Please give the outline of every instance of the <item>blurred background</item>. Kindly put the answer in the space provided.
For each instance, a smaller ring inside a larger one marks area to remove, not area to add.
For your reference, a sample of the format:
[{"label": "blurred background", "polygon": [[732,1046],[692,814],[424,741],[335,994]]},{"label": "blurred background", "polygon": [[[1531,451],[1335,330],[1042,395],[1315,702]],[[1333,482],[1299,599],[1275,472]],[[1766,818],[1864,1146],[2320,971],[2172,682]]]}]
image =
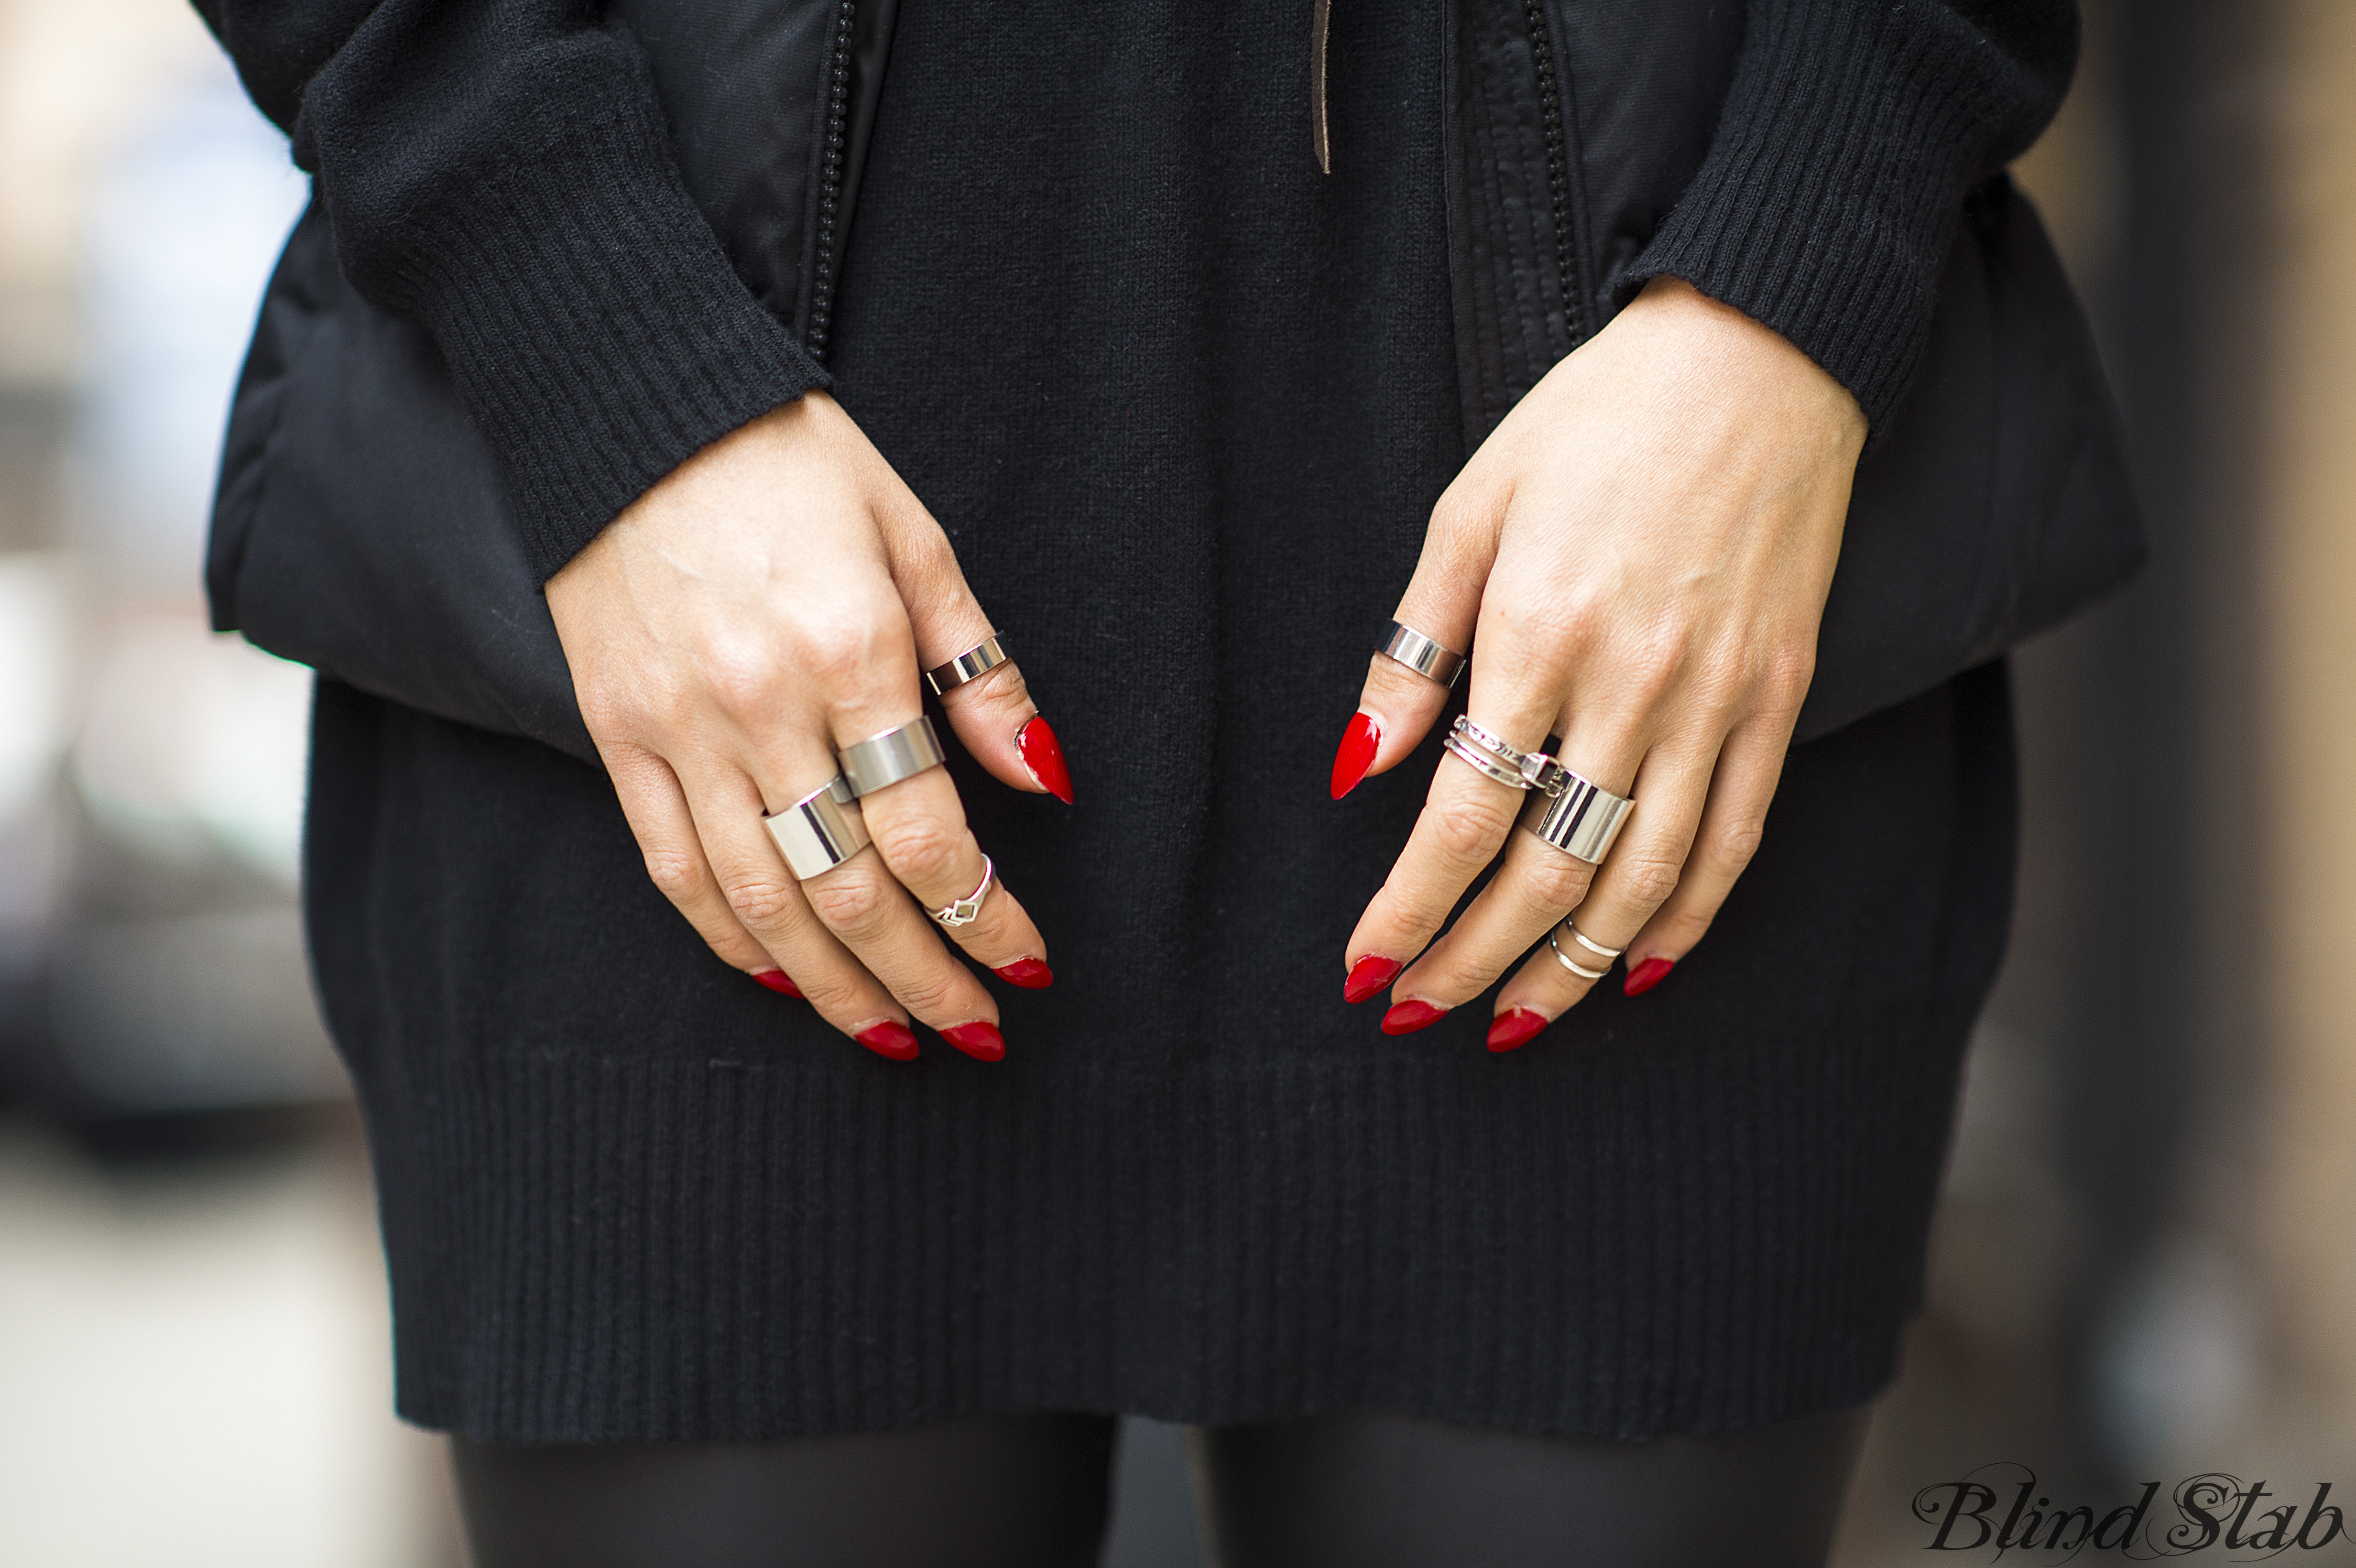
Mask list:
[{"label": "blurred background", "polygon": [[[2342,0],[2093,0],[2081,79],[2062,120],[2019,166],[2093,311],[2140,478],[2155,563],[2133,592],[2016,657],[2027,782],[2023,901],[2005,976],[1974,1049],[1923,1314],[1910,1336],[1903,1381],[1880,1407],[1836,1559],[1845,1568],[1916,1561],[1929,1537],[1908,1509],[1917,1489],[1996,1462],[2030,1467],[2057,1499],[2124,1501],[2145,1481],[2224,1470],[2303,1500],[2319,1480],[2356,1492],[2356,5]],[[254,303],[305,189],[182,0],[0,0],[0,1564],[441,1568],[464,1562],[436,1441],[391,1417],[384,1286],[358,1126],[309,997],[294,903],[308,673],[207,631],[198,570],[216,445]],[[1195,1561],[1176,1433],[1131,1424],[1109,1563],[1173,1568]]]}]

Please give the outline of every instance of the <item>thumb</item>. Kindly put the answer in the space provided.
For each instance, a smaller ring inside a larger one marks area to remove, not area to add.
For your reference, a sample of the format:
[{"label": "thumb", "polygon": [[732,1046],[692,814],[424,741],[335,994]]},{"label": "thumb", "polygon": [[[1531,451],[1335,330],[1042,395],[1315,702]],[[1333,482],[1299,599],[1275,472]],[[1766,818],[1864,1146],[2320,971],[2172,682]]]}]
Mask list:
[{"label": "thumb", "polygon": [[[1484,508],[1468,515],[1451,491],[1435,509],[1417,570],[1393,616],[1396,624],[1457,655],[1468,655],[1487,573],[1495,553],[1495,531]],[[1421,743],[1448,705],[1452,685],[1423,674],[1384,651],[1374,653],[1356,709],[1337,751],[1331,783],[1331,796],[1340,800],[1365,776],[1385,772],[1406,759]]]},{"label": "thumb", "polygon": [[[1070,776],[1058,739],[1030,697],[1022,671],[994,636],[994,627],[968,585],[946,537],[927,517],[922,528],[901,528],[886,536],[893,573],[908,613],[920,669],[930,672],[970,654],[964,669],[940,673],[942,707],[952,728],[969,754],[996,779],[1018,789],[1053,795],[1068,805],[1074,800]],[[961,679],[980,665],[988,667]]]}]

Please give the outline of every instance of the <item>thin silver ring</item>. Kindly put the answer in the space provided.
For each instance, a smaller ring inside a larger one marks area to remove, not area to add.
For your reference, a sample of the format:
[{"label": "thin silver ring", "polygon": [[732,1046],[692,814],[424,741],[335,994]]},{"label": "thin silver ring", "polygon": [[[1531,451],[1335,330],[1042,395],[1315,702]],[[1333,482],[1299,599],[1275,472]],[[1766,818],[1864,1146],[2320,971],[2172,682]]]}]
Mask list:
[{"label": "thin silver ring", "polygon": [[1494,782],[1517,790],[1528,790],[1532,785],[1519,772],[1500,762],[1490,752],[1469,741],[1459,732],[1452,730],[1443,741],[1444,749]]},{"label": "thin silver ring", "polygon": [[929,690],[937,697],[977,678],[1008,660],[998,633],[993,633],[973,646],[946,663],[926,671],[924,677]]},{"label": "thin silver ring", "polygon": [[1577,964],[1562,952],[1557,940],[1559,928],[1549,933],[1548,945],[1557,960],[1572,974],[1590,981],[1601,980],[1608,973],[1608,968],[1601,970],[1590,970]]},{"label": "thin silver ring", "polygon": [[979,884],[971,894],[940,909],[927,912],[933,920],[945,927],[957,928],[969,924],[979,918],[981,903],[992,885],[994,878],[994,861],[985,853],[985,869]]},{"label": "thin silver ring", "polygon": [[1588,938],[1579,931],[1571,918],[1566,917],[1560,923],[1561,928],[1570,935],[1574,941],[1591,953],[1604,959],[1607,964],[1619,957],[1625,949],[1608,949]]},{"label": "thin silver ring", "polygon": [[764,824],[795,878],[802,882],[833,869],[862,849],[871,842],[860,808],[851,801],[841,774],[790,805],[763,817]]},{"label": "thin silver ring", "polygon": [[1451,689],[1467,664],[1466,656],[1448,648],[1421,633],[1395,621],[1379,652]]},{"label": "thin silver ring", "polygon": [[920,716],[843,750],[837,757],[854,796],[859,798],[945,763],[945,755],[928,715]]},{"label": "thin silver ring", "polygon": [[1634,801],[1605,791],[1583,776],[1564,768],[1565,783],[1558,795],[1537,794],[1525,810],[1519,825],[1557,848],[1591,865],[1603,861],[1632,812]]}]

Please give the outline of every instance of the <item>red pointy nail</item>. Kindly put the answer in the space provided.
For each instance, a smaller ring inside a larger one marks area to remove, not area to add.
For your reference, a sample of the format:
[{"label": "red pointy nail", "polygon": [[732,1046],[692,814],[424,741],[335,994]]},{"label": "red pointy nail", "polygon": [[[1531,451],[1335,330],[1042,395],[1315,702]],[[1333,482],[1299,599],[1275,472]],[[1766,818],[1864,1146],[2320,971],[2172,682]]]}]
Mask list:
[{"label": "red pointy nail", "polygon": [[995,969],[994,973],[1012,985],[1025,988],[1045,988],[1053,983],[1053,972],[1044,961],[1031,957],[1024,957]]},{"label": "red pointy nail", "polygon": [[755,973],[751,977],[766,987],[787,996],[800,998],[805,995],[782,969],[772,968]]},{"label": "red pointy nail", "polygon": [[1001,1033],[994,1024],[982,1019],[939,1029],[939,1033],[960,1051],[979,1061],[995,1061],[1004,1058],[1005,1047]]},{"label": "red pointy nail", "polygon": [[912,1031],[905,1025],[894,1020],[887,1020],[874,1025],[854,1036],[858,1042],[878,1054],[896,1061],[905,1061],[915,1059],[918,1053],[917,1042]]},{"label": "red pointy nail", "polygon": [[1494,1054],[1512,1051],[1525,1044],[1546,1028],[1551,1020],[1530,1008],[1515,1008],[1496,1018],[1487,1033],[1487,1047]]},{"label": "red pointy nail", "polygon": [[1016,738],[1018,749],[1026,767],[1036,783],[1067,805],[1075,801],[1068,767],[1054,731],[1044,717],[1035,716],[1023,725]]},{"label": "red pointy nail", "polygon": [[1381,741],[1381,729],[1373,717],[1364,712],[1355,713],[1345,731],[1333,760],[1330,788],[1332,799],[1340,800],[1360,783],[1375,757]]},{"label": "red pointy nail", "polygon": [[1623,984],[1623,995],[1633,997],[1649,990],[1660,983],[1672,970],[1675,961],[1665,957],[1655,956],[1647,958],[1628,972]]},{"label": "red pointy nail", "polygon": [[1446,1016],[1448,1010],[1419,999],[1409,999],[1397,1004],[1387,1012],[1381,1023],[1383,1033],[1393,1035],[1410,1033],[1420,1029]]},{"label": "red pointy nail", "polygon": [[1402,963],[1376,955],[1369,955],[1360,958],[1352,967],[1345,980],[1344,997],[1346,1003],[1355,1004],[1364,1000],[1388,986],[1403,969]]}]

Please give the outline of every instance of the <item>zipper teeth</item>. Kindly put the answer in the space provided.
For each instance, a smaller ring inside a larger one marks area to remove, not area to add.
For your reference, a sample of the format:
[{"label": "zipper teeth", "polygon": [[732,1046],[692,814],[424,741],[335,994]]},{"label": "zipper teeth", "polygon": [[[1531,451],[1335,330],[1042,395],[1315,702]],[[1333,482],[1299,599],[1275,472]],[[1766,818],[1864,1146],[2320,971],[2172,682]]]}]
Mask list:
[{"label": "zipper teeth", "polygon": [[1583,310],[1578,289],[1571,223],[1567,144],[1547,25],[1543,0],[1526,0],[1526,13],[1541,96],[1547,166],[1560,288],[1569,341],[1577,345],[1583,332]]},{"label": "zipper teeth", "polygon": [[841,0],[834,29],[814,251],[814,276],[806,340],[812,356],[823,359],[827,348],[836,277],[836,240],[840,197],[844,176],[849,104],[849,81],[856,0]]}]

